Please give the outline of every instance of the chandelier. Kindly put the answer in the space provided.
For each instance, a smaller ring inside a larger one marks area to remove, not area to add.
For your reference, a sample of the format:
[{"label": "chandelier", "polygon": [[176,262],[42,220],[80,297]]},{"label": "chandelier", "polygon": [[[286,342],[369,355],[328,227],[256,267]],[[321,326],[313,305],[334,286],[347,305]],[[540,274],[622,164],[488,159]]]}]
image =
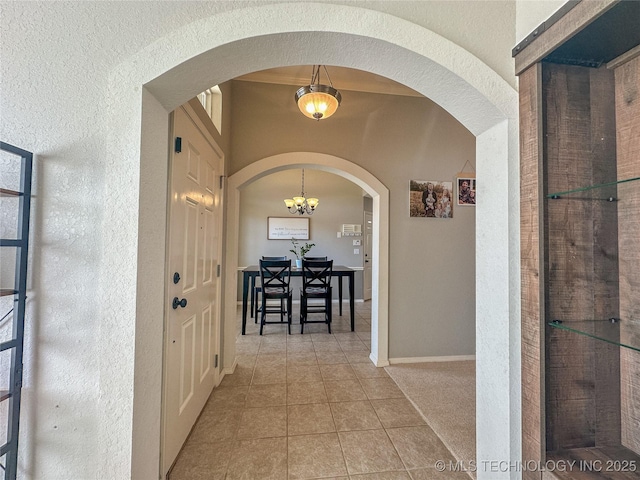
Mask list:
[{"label": "chandelier", "polygon": [[295,99],[301,112],[307,117],[318,120],[327,118],[334,114],[341,102],[341,94],[333,86],[329,77],[326,67],[322,66],[329,82],[329,86],[320,84],[320,69],[321,65],[313,66],[313,71],[311,81],[309,85],[301,87],[296,91]]},{"label": "chandelier", "polygon": [[302,182],[301,195],[299,196],[293,197],[293,199],[285,199],[284,201],[286,206],[291,214],[297,214],[301,215],[305,214],[312,215],[314,212],[319,202],[318,198],[305,198],[304,187],[304,169],[302,169]]}]

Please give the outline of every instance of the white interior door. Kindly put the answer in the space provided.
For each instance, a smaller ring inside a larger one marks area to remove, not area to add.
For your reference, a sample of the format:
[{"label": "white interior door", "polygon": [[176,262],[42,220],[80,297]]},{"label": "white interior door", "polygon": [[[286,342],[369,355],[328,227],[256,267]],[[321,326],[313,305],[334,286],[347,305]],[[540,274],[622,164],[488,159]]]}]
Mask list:
[{"label": "white interior door", "polygon": [[169,471],[206,401],[219,380],[220,298],[219,272],[222,198],[219,186],[223,157],[220,150],[188,105],[176,109],[173,115],[173,139],[181,138],[181,152],[171,152],[171,195],[168,227],[167,292],[166,305],[162,447],[163,476]]},{"label": "white interior door", "polygon": [[364,247],[364,258],[363,281],[363,300],[370,300],[372,293],[372,245],[373,223],[373,216],[372,212],[364,212],[364,234],[363,238],[364,242],[363,249]]}]

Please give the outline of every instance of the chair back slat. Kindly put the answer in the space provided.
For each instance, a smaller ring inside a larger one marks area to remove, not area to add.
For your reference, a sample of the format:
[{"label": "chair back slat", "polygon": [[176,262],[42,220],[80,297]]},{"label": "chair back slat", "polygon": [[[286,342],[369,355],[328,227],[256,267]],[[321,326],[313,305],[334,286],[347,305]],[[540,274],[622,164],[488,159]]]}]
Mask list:
[{"label": "chair back slat", "polygon": [[303,284],[302,289],[304,294],[308,291],[316,291],[330,288],[332,274],[333,260],[313,260],[303,259],[302,266],[302,276]]},{"label": "chair back slat", "polygon": [[281,289],[288,292],[290,281],[291,260],[264,260],[260,259],[260,273],[263,289]]}]

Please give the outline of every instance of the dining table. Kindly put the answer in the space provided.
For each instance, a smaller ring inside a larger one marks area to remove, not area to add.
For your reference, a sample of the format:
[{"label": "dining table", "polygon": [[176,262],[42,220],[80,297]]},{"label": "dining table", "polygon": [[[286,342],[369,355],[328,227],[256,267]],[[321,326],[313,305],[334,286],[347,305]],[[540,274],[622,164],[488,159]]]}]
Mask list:
[{"label": "dining table", "polygon": [[[342,316],[343,288],[342,280],[345,276],[348,280],[348,284],[350,315],[350,320],[351,332],[355,331],[355,310],[354,285],[355,269],[341,265],[334,265],[332,271],[332,277],[338,277],[339,316]],[[260,269],[259,265],[250,265],[242,270],[243,275],[242,306],[242,335],[246,334],[246,326],[249,297],[249,291],[251,291],[251,310],[253,313],[254,307],[255,279],[260,276]],[[302,277],[302,268],[291,267],[290,274],[293,277]]]}]

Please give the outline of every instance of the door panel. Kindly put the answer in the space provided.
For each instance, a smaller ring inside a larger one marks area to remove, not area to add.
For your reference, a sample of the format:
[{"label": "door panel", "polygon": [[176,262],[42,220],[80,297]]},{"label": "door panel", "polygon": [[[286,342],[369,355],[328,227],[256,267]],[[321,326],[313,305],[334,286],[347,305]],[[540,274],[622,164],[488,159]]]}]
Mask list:
[{"label": "door panel", "polygon": [[373,224],[373,216],[371,212],[365,212],[364,217],[364,254],[363,289],[363,300],[370,300],[372,293],[372,246]]},{"label": "door panel", "polygon": [[220,285],[217,273],[220,256],[220,249],[222,194],[216,183],[217,173],[223,171],[223,157],[220,150],[189,106],[182,106],[173,113],[173,136],[182,138],[183,152],[171,152],[171,184],[168,228],[167,291],[166,302],[162,444],[162,474],[166,476],[219,378],[217,359],[219,348]]}]

